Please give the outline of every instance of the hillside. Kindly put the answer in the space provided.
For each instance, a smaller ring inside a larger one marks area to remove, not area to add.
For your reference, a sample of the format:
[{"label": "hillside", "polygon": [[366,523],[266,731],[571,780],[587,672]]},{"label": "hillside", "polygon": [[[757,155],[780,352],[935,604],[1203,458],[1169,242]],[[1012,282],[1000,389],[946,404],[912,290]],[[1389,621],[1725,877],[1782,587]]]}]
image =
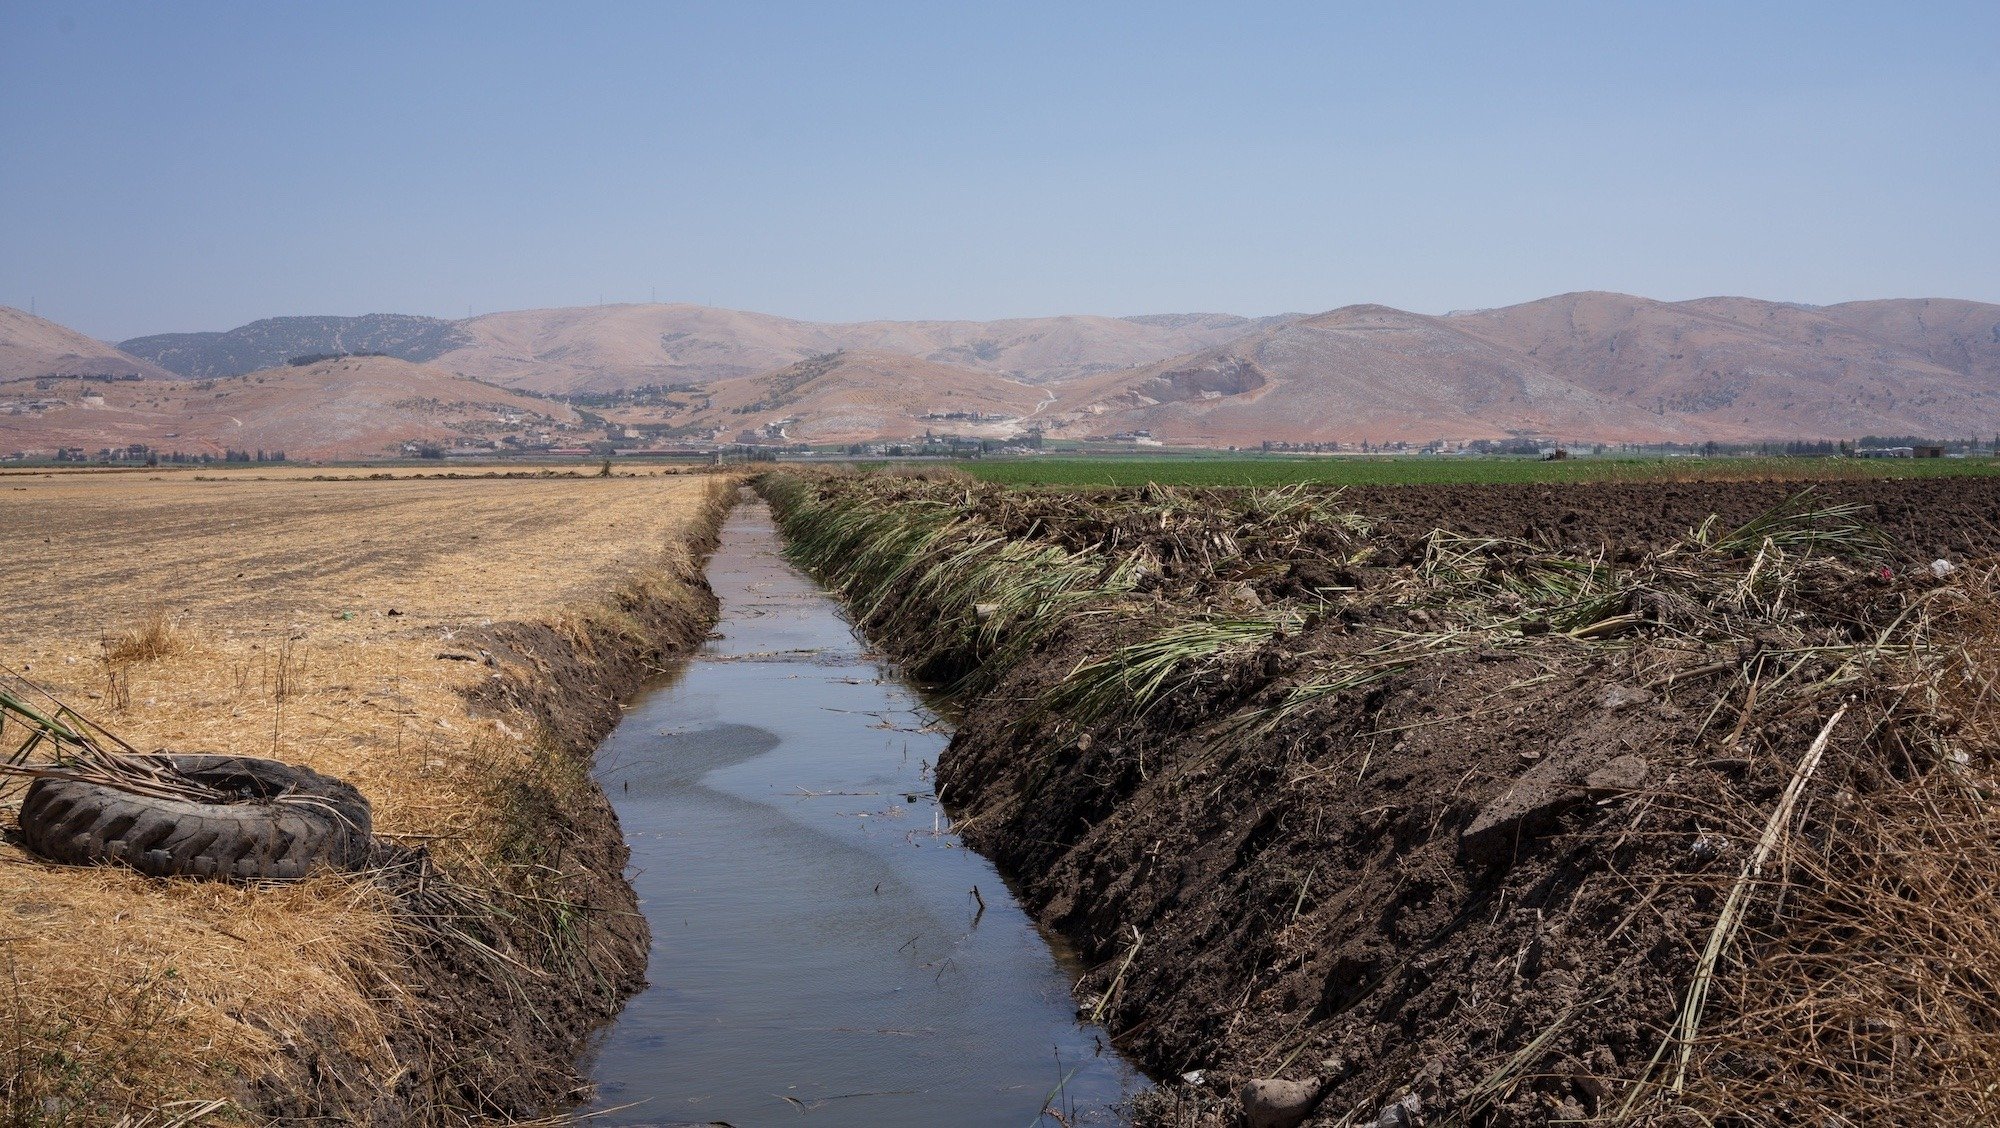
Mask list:
[{"label": "hillside", "polygon": [[1825,307],[1819,312],[1871,339],[1892,342],[1936,364],[1959,373],[2000,374],[2000,306],[1948,298],[1851,302]]},{"label": "hillside", "polygon": [[[1592,392],[1718,436],[1888,434],[1967,434],[2000,423],[2000,363],[1966,354],[1956,368],[1929,358],[1919,320],[1901,321],[1892,316],[1850,321],[1816,308],[1738,298],[1712,298],[1670,304],[1610,293],[1570,294],[1498,310],[1453,316],[1452,325],[1533,360]],[[1985,324],[2000,323],[2000,307],[1985,306]],[[1908,310],[1907,303],[1874,303]]]},{"label": "hillside", "polygon": [[874,322],[827,324],[693,305],[619,305],[492,314],[459,323],[472,342],[441,357],[438,363],[471,376],[544,392],[607,391],[648,385],[699,384],[765,372],[832,351],[855,350],[893,353],[1034,383],[1050,383],[1151,362],[1224,340],[1257,323],[1216,315],[1185,325],[1095,316],[1071,316],[993,321]]},{"label": "hillside", "polygon": [[380,352],[412,361],[434,361],[450,371],[546,393],[604,392],[650,385],[698,384],[765,372],[834,350],[871,350],[892,352],[1038,383],[1059,381],[1156,361],[1221,342],[1277,320],[1206,314],[1124,318],[1068,316],[991,321],[816,323],[764,314],[681,304],[623,304],[494,313],[460,321],[390,315],[272,318],[225,332],[156,335],[123,342],[129,351],[189,377],[233,375],[276,365],[298,356],[347,352]]},{"label": "hillside", "polygon": [[[161,375],[148,361],[211,374],[304,354],[381,351],[426,361],[435,369],[547,395],[590,395],[609,419],[733,435],[793,416],[787,435],[838,441],[917,434],[924,414],[949,414],[923,395],[949,388],[981,416],[1031,416],[1055,435],[1083,437],[1144,430],[1168,442],[1222,446],[1280,442],[1417,442],[1524,435],[1586,441],[1682,441],[1852,437],[1865,434],[1986,435],[2000,429],[2000,306],[1947,299],[1878,300],[1819,307],[1726,297],[1667,302],[1591,291],[1433,317],[1371,305],[1258,319],[1216,313],[830,324],[690,305],[615,305],[495,313],[458,322],[416,317],[276,318],[219,334],[166,335],[128,342],[139,358],[10,310],[0,325],[25,374],[125,370]],[[774,414],[751,410],[766,383],[796,378],[795,366],[838,352],[845,358]]]},{"label": "hillside", "polygon": [[1046,397],[1040,389],[1005,377],[887,352],[855,350],[823,354],[764,374],[720,380],[706,387],[702,403],[668,417],[673,422],[728,441],[743,437],[766,442],[780,434],[789,440],[825,443],[907,438],[929,430],[966,436],[1001,437],[1019,432],[1018,421]]},{"label": "hillside", "polygon": [[299,357],[348,353],[377,353],[414,362],[430,361],[469,340],[454,322],[432,318],[391,314],[376,314],[353,317],[301,316],[264,319],[228,331],[154,335],[123,341],[120,348],[187,378],[211,378],[233,376],[279,366]]},{"label": "hillside", "polygon": [[824,326],[768,315],[685,305],[614,305],[510,312],[485,315],[460,323],[468,342],[440,359],[441,366],[483,379],[547,393],[612,391],[647,385],[698,384],[768,371],[840,346]]},{"label": "hillside", "polygon": [[1166,441],[1219,446],[1282,442],[1360,441],[1387,442],[1559,432],[1613,439],[1687,438],[1692,434],[1666,431],[1641,409],[1606,399],[1555,375],[1541,365],[1458,330],[1444,320],[1376,306],[1352,306],[1268,329],[1222,347],[1069,388],[1050,414],[1059,434],[1095,434],[1145,430]]},{"label": "hillside", "polygon": [[0,380],[60,376],[91,376],[171,378],[172,372],[56,323],[10,307],[0,306]]},{"label": "hillside", "polygon": [[1583,292],[1497,309],[1430,317],[1374,306],[1353,306],[1256,332],[1224,346],[1068,387],[1049,415],[1058,434],[1081,435],[1145,429],[1168,441],[1243,446],[1265,441],[1414,441],[1522,434],[1603,441],[1699,441],[1892,434],[1973,435],[2000,428],[2000,306],[1966,302],[1888,301],[1819,308],[1724,297],[1669,304],[1617,294]]},{"label": "hillside", "polygon": [[1217,313],[1116,318],[1082,315],[992,321],[869,322],[835,327],[847,348],[868,348],[916,355],[932,361],[982,370],[1037,384],[1060,384],[1105,372],[1125,369],[1228,341],[1265,326],[1286,322],[1293,314],[1256,320]]},{"label": "hillside", "polygon": [[430,367],[390,358],[351,357],[209,381],[98,382],[17,380],[0,382],[0,451],[52,452],[61,447],[82,447],[89,453],[136,444],[162,451],[220,455],[226,450],[284,450],[291,458],[364,458],[394,454],[406,441],[450,446],[457,442],[542,432],[577,420],[568,408],[486,385]]}]

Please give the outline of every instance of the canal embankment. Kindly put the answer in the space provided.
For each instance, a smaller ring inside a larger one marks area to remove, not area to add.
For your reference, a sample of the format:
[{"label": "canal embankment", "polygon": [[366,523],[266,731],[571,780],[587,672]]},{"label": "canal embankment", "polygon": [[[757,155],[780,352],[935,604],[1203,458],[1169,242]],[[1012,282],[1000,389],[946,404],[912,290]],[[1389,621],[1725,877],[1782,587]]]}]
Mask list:
[{"label": "canal embankment", "polygon": [[1118,1108],[1145,1084],[1076,1008],[1069,989],[1080,969],[1033,923],[991,862],[966,846],[936,789],[934,766],[953,729],[890,660],[854,632],[834,598],[788,563],[768,509],[753,499],[730,515],[707,571],[720,611],[712,636],[635,702],[597,752],[597,771],[631,848],[630,877],[652,932],[649,982],[597,1041],[590,1063],[601,1123],[726,1122],[745,1128],[818,1114],[832,1122],[920,1128],[941,1124],[1021,1128],[1050,1108],[1068,1124],[1114,1123]]}]

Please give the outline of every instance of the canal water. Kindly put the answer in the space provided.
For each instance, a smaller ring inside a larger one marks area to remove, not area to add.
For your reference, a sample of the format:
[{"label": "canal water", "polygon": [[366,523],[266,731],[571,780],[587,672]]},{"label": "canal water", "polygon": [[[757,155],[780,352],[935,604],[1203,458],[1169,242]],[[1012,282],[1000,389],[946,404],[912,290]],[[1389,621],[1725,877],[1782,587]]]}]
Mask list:
[{"label": "canal water", "polygon": [[931,769],[950,736],[948,726],[853,633],[826,592],[785,562],[768,507],[748,499],[731,514],[708,572],[722,605],[718,633],[663,684],[636,703],[600,749],[599,772],[632,848],[631,875],[654,933],[646,988],[600,1038],[591,1067],[603,1124],[866,1125],[876,1128],[1056,1124],[1116,1122],[1112,1109],[1146,1084],[1111,1052],[1102,1031],[1079,1021],[1068,988],[1076,973],[1018,906],[990,862],[960,843],[935,795]]}]

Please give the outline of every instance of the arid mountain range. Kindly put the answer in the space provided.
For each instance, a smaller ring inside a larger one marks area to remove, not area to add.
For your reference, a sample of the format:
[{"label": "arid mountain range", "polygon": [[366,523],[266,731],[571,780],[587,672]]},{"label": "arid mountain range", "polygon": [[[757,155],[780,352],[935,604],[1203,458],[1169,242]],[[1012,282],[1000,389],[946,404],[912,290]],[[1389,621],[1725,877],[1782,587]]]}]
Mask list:
[{"label": "arid mountain range", "polygon": [[730,377],[759,375],[817,355],[847,350],[894,353],[1031,382],[1056,382],[1147,363],[1223,343],[1286,318],[1251,319],[1220,314],[1126,318],[1071,316],[993,321],[814,323],[763,314],[680,304],[583,306],[489,314],[456,322],[388,315],[347,318],[276,318],[222,333],[172,334],[127,340],[119,347],[187,376],[233,375],[280,364],[297,355],[377,351],[415,361],[436,361],[452,371],[511,386],[551,393],[604,392],[650,385],[703,384]]},{"label": "arid mountain range", "polygon": [[1095,416],[1099,424],[1204,445],[1367,439],[1376,442],[1531,435],[1602,441],[1690,441],[1852,437],[1866,435],[1988,436],[2000,423],[2000,306],[1951,300],[1874,301],[1815,308],[1728,297],[1669,303],[1607,293],[1579,293],[1491,310],[1426,317],[1378,306],[1354,306],[1260,330],[1219,347],[1067,386],[1056,412],[1069,430]]},{"label": "arid mountain range", "polygon": [[86,454],[138,445],[158,452],[221,457],[228,451],[282,451],[291,459],[360,459],[396,453],[408,445],[446,449],[469,443],[497,443],[507,435],[556,436],[579,421],[577,413],[560,403],[494,387],[429,366],[387,357],[347,357],[212,380],[110,380],[57,377],[0,378],[0,453],[82,448]]},{"label": "arid mountain range", "polygon": [[[391,315],[277,318],[224,332],[140,337],[115,348],[14,310],[0,309],[0,380],[92,375],[159,379],[292,372],[278,384],[301,395],[293,413],[326,412],[333,385],[303,383],[285,361],[304,355],[377,352],[417,364],[425,380],[465,380],[457,389],[508,387],[538,398],[550,419],[568,412],[563,397],[633,434],[730,441],[749,436],[825,443],[904,438],[925,431],[996,438],[1037,428],[1056,438],[1146,433],[1161,441],[1206,446],[1547,436],[1574,441],[1675,441],[1846,438],[1866,434],[1989,435],[2000,429],[2000,305],[1944,299],[1897,299],[1815,307],[1731,297],[1669,303],[1594,291],[1435,317],[1369,305],[1260,319],[1204,314],[1120,318],[1076,316],[981,322],[818,323],[689,305],[621,305],[498,313],[457,321]],[[451,392],[409,398],[474,403],[477,397]]]}]

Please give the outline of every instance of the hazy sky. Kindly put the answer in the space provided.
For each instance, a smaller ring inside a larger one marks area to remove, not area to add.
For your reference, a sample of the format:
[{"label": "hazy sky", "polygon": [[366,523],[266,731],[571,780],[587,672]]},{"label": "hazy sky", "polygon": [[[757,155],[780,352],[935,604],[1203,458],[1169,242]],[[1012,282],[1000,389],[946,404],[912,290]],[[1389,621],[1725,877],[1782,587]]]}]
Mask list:
[{"label": "hazy sky", "polygon": [[1256,314],[1374,301],[1427,312],[1496,305],[1574,289],[1614,289],[1673,299],[1725,292],[1819,303],[1880,295],[2000,298],[2000,4],[1514,4],[1483,6],[1054,3],[784,4],[0,3],[0,299],[104,337],[231,326],[266,315],[392,311],[441,315],[610,301],[680,300],[834,320],[1216,310]]}]

